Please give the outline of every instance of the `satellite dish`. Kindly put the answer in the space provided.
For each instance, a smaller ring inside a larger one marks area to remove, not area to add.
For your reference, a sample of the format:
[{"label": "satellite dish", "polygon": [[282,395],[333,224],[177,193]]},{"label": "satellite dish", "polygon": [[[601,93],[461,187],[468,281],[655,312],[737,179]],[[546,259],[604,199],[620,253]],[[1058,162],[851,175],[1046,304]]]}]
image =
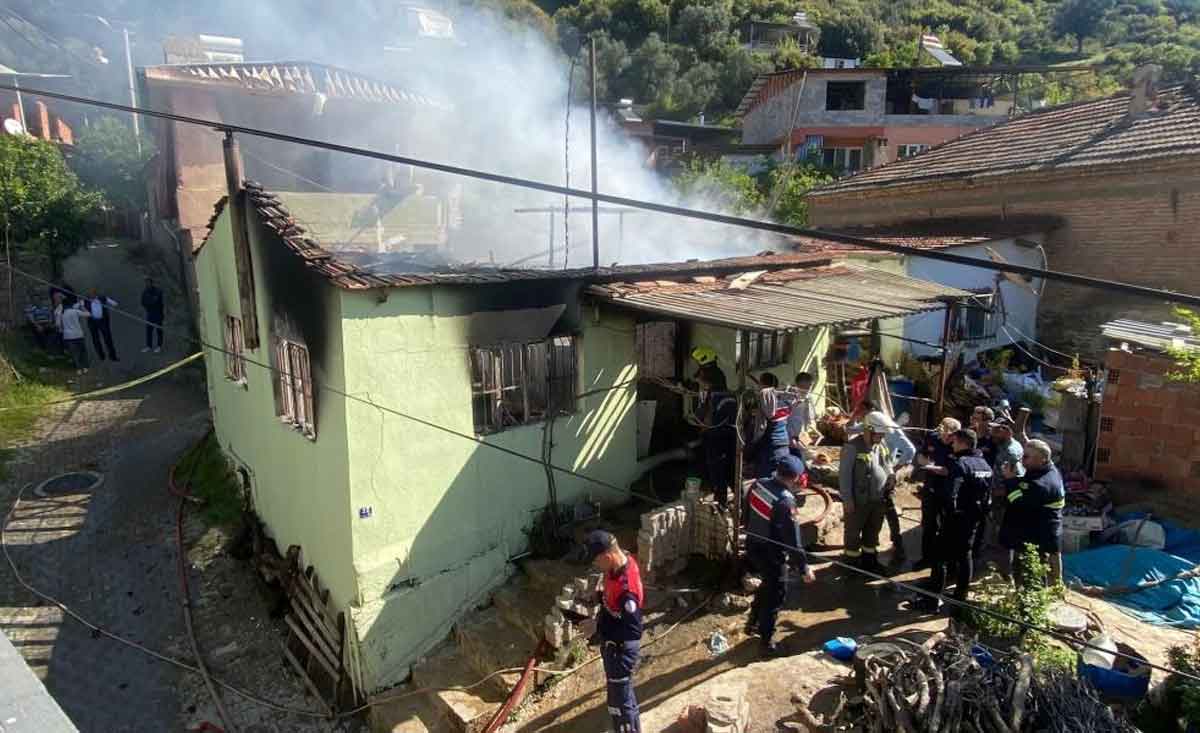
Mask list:
[{"label": "satellite dish", "polygon": [[6,118],[3,123],[4,133],[15,136],[21,136],[27,133],[26,132],[24,125],[19,121],[13,118]]}]

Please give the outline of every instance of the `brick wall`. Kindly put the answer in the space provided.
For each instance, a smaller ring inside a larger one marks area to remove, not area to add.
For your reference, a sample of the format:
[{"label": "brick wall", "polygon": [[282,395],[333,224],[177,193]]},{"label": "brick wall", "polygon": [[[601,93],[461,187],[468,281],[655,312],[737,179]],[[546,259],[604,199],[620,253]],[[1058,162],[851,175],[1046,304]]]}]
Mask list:
[{"label": "brick wall", "polygon": [[1111,482],[1114,496],[1118,503],[1153,500],[1173,509],[1190,512],[1200,508],[1200,385],[1182,385],[1168,381],[1164,375],[1172,366],[1171,360],[1157,355],[1110,350],[1105,358],[1110,376],[1104,392],[1095,478]]},{"label": "brick wall", "polygon": [[[1051,269],[1187,292],[1194,291],[1200,271],[1200,179],[1195,174],[1195,160],[1124,166],[1119,170],[1012,177],[988,183],[964,181],[814,197],[809,204],[813,224],[824,227],[892,223],[938,217],[1038,214],[1062,217],[1066,225],[1048,235],[1045,246]],[[1049,283],[1039,311],[1039,337],[1051,345],[1098,358],[1107,348],[1098,331],[1100,323],[1120,317],[1151,321],[1165,320],[1171,313],[1165,304],[1093,289]]]}]

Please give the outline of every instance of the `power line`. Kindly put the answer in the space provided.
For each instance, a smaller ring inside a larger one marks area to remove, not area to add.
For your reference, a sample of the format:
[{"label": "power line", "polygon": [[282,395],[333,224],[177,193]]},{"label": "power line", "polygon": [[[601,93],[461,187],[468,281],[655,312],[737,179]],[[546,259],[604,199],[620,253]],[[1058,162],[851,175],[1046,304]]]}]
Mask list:
[{"label": "power line", "polygon": [[[205,127],[224,133],[237,133],[363,157],[491,182],[566,196],[581,198],[687,218],[798,237],[804,237],[886,252],[942,261],[989,270],[1043,278],[1071,284],[1129,294],[1151,299],[1200,307],[1200,296],[1082,275],[1009,263],[993,262],[937,250],[927,250],[836,233],[750,219],[578,189],[500,174],[260,129],[61,93],[22,89],[26,93],[60,100]],[[0,84],[0,89],[16,91],[13,85]]]},{"label": "power line", "polygon": [[[1079,640],[1050,628],[1045,628],[991,609],[930,591],[915,585],[884,576],[836,559],[824,558],[835,566],[933,600],[938,600],[953,606],[973,611],[1022,628],[1040,633],[1072,646],[1100,651],[1137,662],[1155,669],[1200,682],[1200,676],[1152,663],[1144,659]],[[439,431],[576,478],[622,495],[640,499],[654,506],[668,505],[658,498],[554,464],[546,460],[489,442],[479,436],[462,432],[349,393],[342,389],[311,379],[313,387],[374,408],[378,410]],[[271,372],[283,373],[280,369],[189,335],[184,338],[206,349],[237,358]],[[1,262],[0,265],[34,281],[49,285],[54,283]],[[746,532],[747,537],[793,551],[789,546],[758,534]],[[143,324],[161,326],[119,308],[111,308],[112,311]],[[62,290],[78,298],[80,294]]]}]

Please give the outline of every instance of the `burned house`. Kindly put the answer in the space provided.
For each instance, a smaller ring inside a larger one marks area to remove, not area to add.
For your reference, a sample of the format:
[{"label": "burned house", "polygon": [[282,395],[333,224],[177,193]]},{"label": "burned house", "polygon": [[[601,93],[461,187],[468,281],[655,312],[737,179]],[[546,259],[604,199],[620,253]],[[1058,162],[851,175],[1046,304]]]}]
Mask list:
[{"label": "burned house", "polygon": [[[670,379],[692,375],[687,356],[694,344],[712,346],[730,371],[740,362],[755,373],[769,367],[788,377],[803,369],[821,376],[831,326],[944,308],[960,291],[803,254],[559,271],[469,267],[399,253],[364,250],[355,239],[353,194],[274,192],[247,182],[221,203],[195,258],[202,338],[226,349],[207,351],[209,394],[218,441],[248,482],[254,510],[279,548],[295,547],[329,590],[329,603],[346,617],[344,664],[357,689],[369,692],[403,681],[411,665],[509,575],[509,559],[528,551],[528,534],[548,506],[619,503],[628,497],[579,477],[593,477],[610,486],[627,486],[649,465],[638,454],[677,449],[689,439],[671,419],[687,408],[679,396],[663,398],[649,421],[642,403],[659,399],[639,375]],[[550,484],[543,461],[574,473],[556,470]]]}]

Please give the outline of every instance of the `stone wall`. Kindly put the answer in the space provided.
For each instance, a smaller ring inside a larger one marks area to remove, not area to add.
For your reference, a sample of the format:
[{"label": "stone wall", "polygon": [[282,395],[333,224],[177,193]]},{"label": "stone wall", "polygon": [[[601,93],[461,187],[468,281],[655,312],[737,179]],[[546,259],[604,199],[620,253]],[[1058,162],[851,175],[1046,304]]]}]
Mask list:
[{"label": "stone wall", "polygon": [[724,559],[732,553],[733,522],[729,515],[721,510],[713,500],[702,497],[697,489],[687,489],[683,501],[642,515],[642,524],[638,536],[638,559],[644,578],[667,578],[683,570],[690,556],[697,555],[712,559]]},{"label": "stone wall", "polygon": [[1172,510],[1192,514],[1200,507],[1200,386],[1173,383],[1164,376],[1172,367],[1172,360],[1161,355],[1113,350],[1107,354],[1106,365],[1110,371],[1103,398],[1096,467],[1096,479],[1112,482],[1110,488],[1117,503],[1151,502]]}]

